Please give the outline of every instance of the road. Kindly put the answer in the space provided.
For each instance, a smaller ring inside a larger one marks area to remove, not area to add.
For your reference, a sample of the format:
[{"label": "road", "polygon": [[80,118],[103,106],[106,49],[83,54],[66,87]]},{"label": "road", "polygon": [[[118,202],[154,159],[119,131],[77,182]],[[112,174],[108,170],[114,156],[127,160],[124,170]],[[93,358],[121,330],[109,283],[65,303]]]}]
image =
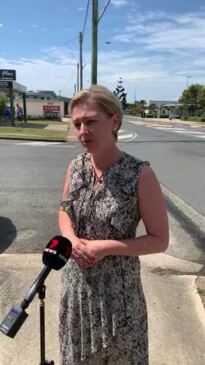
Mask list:
[{"label": "road", "polygon": [[166,186],[170,190],[179,196],[189,204],[201,214],[205,216],[205,204],[202,198],[204,194],[205,180],[205,129],[201,128],[191,128],[184,126],[175,126],[172,128],[167,128],[159,125],[152,128],[146,128],[142,125],[134,125],[132,120],[127,119],[128,123],[124,123],[123,127],[128,124],[129,131],[137,132],[138,136],[132,142],[131,146],[129,141],[128,150],[132,153],[144,159],[148,159],[159,177],[162,184]]},{"label": "road", "polygon": [[[83,150],[77,143],[53,143],[0,140],[1,171],[0,178],[0,209],[1,213],[0,222],[0,252],[13,253],[30,253],[41,252],[48,240],[58,232],[57,215],[66,168],[73,156]],[[138,157],[149,160],[167,194],[167,203],[170,215],[171,231],[171,244],[168,252],[174,256],[192,260],[199,263],[204,262],[204,235],[197,226],[197,222],[205,213],[205,209],[203,200],[204,192],[205,171],[204,167],[205,159],[205,139],[199,136],[205,135],[205,129],[192,129],[200,134],[192,133],[186,133],[191,131],[189,127],[184,127],[183,134],[164,129],[160,129],[156,126],[152,128],[142,124],[136,125],[127,120],[123,123],[119,141],[120,148]]]}]

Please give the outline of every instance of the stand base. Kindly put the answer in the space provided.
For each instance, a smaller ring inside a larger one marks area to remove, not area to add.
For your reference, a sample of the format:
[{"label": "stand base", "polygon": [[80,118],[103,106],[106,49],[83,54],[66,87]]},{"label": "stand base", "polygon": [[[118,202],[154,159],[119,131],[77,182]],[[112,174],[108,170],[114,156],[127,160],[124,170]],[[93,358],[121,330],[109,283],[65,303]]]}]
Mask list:
[{"label": "stand base", "polygon": [[54,361],[52,359],[51,361],[45,360],[45,362],[43,363],[38,364],[40,365],[54,365]]}]

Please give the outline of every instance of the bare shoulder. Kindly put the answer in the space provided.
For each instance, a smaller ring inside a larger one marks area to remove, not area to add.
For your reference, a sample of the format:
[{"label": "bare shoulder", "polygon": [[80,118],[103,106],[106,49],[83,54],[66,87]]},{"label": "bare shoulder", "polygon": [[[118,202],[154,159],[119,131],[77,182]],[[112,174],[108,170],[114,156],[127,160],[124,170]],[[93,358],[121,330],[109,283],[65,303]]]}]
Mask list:
[{"label": "bare shoulder", "polygon": [[64,185],[62,197],[62,199],[66,197],[68,195],[70,188],[71,181],[72,169],[72,162],[68,165],[67,169]]},{"label": "bare shoulder", "polygon": [[143,166],[139,179],[138,189],[138,193],[139,203],[141,207],[146,206],[150,209],[151,209],[151,205],[157,209],[163,204],[164,197],[161,189],[160,184],[153,169],[149,166]]},{"label": "bare shoulder", "polygon": [[157,185],[158,187],[159,185],[159,183],[155,173],[151,167],[146,165],[144,167],[143,165],[141,172],[139,180],[139,189],[143,189],[144,185],[146,188],[146,186],[153,187]]},{"label": "bare shoulder", "polygon": [[163,250],[167,248],[168,242],[168,229],[168,220],[166,206],[164,196],[161,189],[160,184],[154,172],[151,167],[147,166],[143,166],[140,176],[138,188],[138,194],[139,210],[140,216],[144,223],[147,233],[159,238],[163,244],[162,243]]}]

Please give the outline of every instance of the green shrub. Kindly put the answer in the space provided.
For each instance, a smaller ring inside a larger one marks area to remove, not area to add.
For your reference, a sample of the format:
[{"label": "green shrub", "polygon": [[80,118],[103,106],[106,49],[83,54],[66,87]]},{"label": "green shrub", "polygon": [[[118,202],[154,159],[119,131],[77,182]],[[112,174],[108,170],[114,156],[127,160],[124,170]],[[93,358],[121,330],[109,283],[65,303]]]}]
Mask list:
[{"label": "green shrub", "polygon": [[0,94],[0,116],[3,116],[5,108],[6,108],[7,100],[6,96],[2,94]]},{"label": "green shrub", "polygon": [[169,115],[167,114],[162,114],[161,113],[160,118],[169,118]]}]

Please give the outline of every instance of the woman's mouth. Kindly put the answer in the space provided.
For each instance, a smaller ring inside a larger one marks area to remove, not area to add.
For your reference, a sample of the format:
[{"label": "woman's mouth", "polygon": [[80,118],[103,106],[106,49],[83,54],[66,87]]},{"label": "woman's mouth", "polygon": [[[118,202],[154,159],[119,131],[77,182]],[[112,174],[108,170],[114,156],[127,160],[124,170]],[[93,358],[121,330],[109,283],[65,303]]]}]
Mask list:
[{"label": "woman's mouth", "polygon": [[94,141],[90,140],[83,140],[82,143],[86,145],[92,143]]},{"label": "woman's mouth", "polygon": [[93,144],[93,140],[84,140],[80,142],[82,143],[82,145],[87,148],[91,146]]}]

